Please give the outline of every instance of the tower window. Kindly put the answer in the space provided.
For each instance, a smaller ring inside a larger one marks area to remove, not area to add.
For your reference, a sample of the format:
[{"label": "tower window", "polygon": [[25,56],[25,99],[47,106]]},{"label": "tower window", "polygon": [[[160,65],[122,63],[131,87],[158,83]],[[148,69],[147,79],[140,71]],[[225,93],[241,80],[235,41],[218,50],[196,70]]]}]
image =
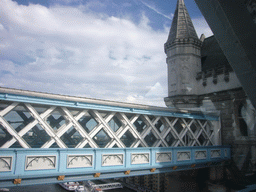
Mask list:
[{"label": "tower window", "polygon": [[246,101],[242,102],[238,105],[238,120],[239,124],[240,132],[242,136],[248,136],[247,124],[245,120],[246,116],[245,114],[246,114],[245,102]]}]

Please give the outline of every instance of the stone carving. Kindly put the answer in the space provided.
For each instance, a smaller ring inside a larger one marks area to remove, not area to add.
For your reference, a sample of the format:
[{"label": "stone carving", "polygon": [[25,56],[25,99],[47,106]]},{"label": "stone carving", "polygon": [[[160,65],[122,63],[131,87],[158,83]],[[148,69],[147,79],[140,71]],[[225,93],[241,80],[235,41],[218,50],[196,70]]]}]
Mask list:
[{"label": "stone carving", "polygon": [[195,154],[195,159],[206,159],[207,157],[207,151],[205,150],[201,150],[203,151],[196,151]]},{"label": "stone carving", "polygon": [[218,150],[211,150],[211,158],[220,158],[221,156],[221,150],[217,149]]},{"label": "stone carving", "polygon": [[92,167],[93,157],[93,155],[68,155],[67,160],[67,168],[77,168],[88,167]]},{"label": "stone carving", "polygon": [[181,161],[190,160],[191,158],[191,152],[189,151],[181,151],[177,152],[177,161]]},{"label": "stone carving", "polygon": [[28,170],[38,170],[51,169],[55,169],[56,165],[56,156],[26,156],[26,164],[25,169]]},{"label": "stone carving", "polygon": [[171,162],[172,160],[172,152],[164,152],[160,153],[156,153],[156,162],[160,163],[161,162]]},{"label": "stone carving", "polygon": [[148,164],[149,162],[149,153],[139,153],[137,154],[132,154],[131,159],[131,164]]},{"label": "stone carving", "polygon": [[123,165],[124,159],[123,154],[104,154],[106,155],[102,155],[102,166],[110,166]]},{"label": "stone carving", "polygon": [[11,171],[12,169],[12,157],[10,156],[0,156],[0,172]]}]

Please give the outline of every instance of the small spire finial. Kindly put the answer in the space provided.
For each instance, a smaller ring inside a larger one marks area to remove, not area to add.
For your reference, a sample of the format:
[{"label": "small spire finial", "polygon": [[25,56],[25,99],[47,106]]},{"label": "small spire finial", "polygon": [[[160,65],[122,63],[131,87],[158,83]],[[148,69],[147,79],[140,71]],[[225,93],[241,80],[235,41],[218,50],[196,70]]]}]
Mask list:
[{"label": "small spire finial", "polygon": [[201,34],[200,41],[203,42],[205,38],[206,38],[204,34]]}]

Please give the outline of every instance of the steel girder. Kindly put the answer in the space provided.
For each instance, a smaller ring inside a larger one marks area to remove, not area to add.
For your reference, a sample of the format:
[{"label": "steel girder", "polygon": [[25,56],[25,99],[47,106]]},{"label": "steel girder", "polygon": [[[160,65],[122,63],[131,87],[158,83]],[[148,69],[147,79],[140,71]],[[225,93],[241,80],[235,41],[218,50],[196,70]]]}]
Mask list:
[{"label": "steel girder", "polygon": [[17,102],[1,101],[0,106],[0,147],[3,148],[92,148],[124,148],[129,147],[133,148],[142,147],[157,147],[200,146],[219,145],[220,130],[215,121],[204,119],[194,119],[182,117],[151,115],[91,109],[72,108],[63,106],[54,106],[23,102]]}]

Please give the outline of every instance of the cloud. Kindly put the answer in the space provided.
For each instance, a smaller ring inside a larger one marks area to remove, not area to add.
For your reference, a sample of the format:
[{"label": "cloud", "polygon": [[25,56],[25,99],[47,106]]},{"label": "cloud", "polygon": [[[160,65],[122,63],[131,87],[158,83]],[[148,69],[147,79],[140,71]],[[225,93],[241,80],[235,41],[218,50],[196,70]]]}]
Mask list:
[{"label": "cloud", "polygon": [[172,20],[173,13],[171,17],[164,14],[151,5],[150,5],[147,3],[141,0],[141,3],[153,11],[162,16],[170,20]]},{"label": "cloud", "polygon": [[[83,5],[83,6],[72,7],[64,5],[55,5],[48,8],[40,5],[31,4],[27,6],[19,5],[11,0],[4,0],[0,2],[1,10],[0,15],[1,21],[0,34],[3,38],[0,44],[1,50],[1,74],[0,78],[1,86],[15,88],[45,92],[72,95],[120,101],[164,106],[163,98],[167,92],[167,80],[165,59],[166,57],[163,50],[163,45],[166,40],[168,33],[165,31],[155,31],[148,25],[149,21],[145,15],[141,15],[140,22],[136,23],[126,18],[120,18],[112,16],[108,16],[91,11],[86,11],[90,6]],[[154,85],[160,86],[165,90],[154,96]]]},{"label": "cloud", "polygon": [[[1,64],[0,75],[0,86],[37,91],[77,96],[154,105],[165,106],[163,98],[167,96],[167,74],[166,57],[163,47],[168,35],[169,27],[162,30],[155,30],[151,27],[149,18],[142,11],[138,20],[134,22],[134,18],[113,16],[100,12],[92,11],[99,7],[104,8],[106,2],[98,1],[90,1],[84,4],[79,4],[80,0],[76,0],[77,6],[68,6],[73,3],[69,0],[59,5],[57,0],[49,8],[38,4],[20,5],[10,0],[1,0],[0,5],[1,9],[0,16],[0,34],[2,38],[0,44],[0,60]],[[203,18],[195,18],[193,21],[198,34],[205,33],[206,37],[212,33]],[[153,7],[143,2],[150,9],[166,18],[171,19]],[[131,8],[129,4],[122,4]]]}]

